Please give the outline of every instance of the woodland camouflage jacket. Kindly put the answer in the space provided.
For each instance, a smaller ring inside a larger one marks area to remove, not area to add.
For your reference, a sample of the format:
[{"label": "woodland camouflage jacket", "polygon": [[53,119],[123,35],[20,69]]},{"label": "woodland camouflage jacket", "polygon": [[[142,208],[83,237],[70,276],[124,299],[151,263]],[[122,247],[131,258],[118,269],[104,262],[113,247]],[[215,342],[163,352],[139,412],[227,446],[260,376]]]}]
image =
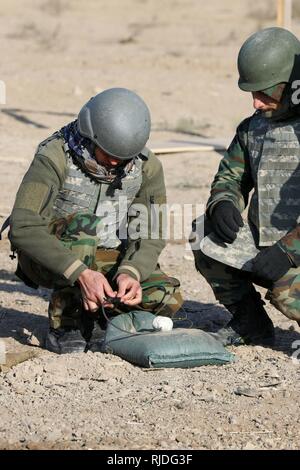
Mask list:
[{"label": "woodland camouflage jacket", "polygon": [[[53,203],[64,181],[67,165],[67,157],[63,146],[64,142],[61,137],[39,146],[30,167],[25,175],[18,191],[12,213],[10,217],[10,239],[13,249],[22,250],[35,261],[54,273],[65,277],[72,285],[76,280],[81,272],[87,268],[83,263],[79,262],[75,255],[58,240],[49,230],[49,224],[54,220]],[[147,278],[155,269],[159,255],[165,245],[165,241],[160,238],[154,239],[129,240],[125,255],[118,269],[119,273],[136,274],[134,277],[141,281]],[[166,203],[166,193],[162,166],[159,160],[149,151],[148,159],[143,164],[142,185],[134,201],[145,205],[151,214],[150,203],[161,204]]]}]

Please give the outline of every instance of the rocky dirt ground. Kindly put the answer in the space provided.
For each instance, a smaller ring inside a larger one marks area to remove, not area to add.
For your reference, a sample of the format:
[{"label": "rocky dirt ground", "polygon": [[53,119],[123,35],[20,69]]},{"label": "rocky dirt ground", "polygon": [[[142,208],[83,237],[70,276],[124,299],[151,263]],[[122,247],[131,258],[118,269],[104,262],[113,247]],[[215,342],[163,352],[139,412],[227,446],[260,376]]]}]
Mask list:
[{"label": "rocky dirt ground", "polygon": [[[256,0],[255,5],[247,0],[182,0],[114,0],[108,1],[32,0],[2,0],[0,15],[1,80],[6,83],[7,101],[0,111],[0,185],[1,189],[0,214],[2,222],[9,213],[17,187],[30,162],[37,143],[73,117],[88,98],[100,90],[114,86],[124,86],[135,90],[143,96],[151,108],[153,120],[152,140],[191,139],[191,135],[182,132],[197,133],[205,137],[230,139],[238,122],[252,112],[250,97],[237,88],[236,56],[242,41],[258,28],[273,25],[275,20],[275,1]],[[5,237],[0,246],[0,337],[5,339],[8,352],[28,360],[0,371],[0,449],[299,449],[299,363],[293,359],[300,345],[300,328],[267,304],[267,309],[276,326],[276,343],[273,349],[245,346],[231,349],[238,359],[234,364],[186,369],[145,370],[132,365],[115,356],[99,353],[59,356],[46,351],[38,345],[47,329],[47,306],[49,291],[26,288],[13,274],[17,263],[9,258],[9,244]],[[161,265],[165,271],[180,278],[186,306],[181,315],[190,319],[194,326],[214,329],[228,320],[230,315],[215,300],[210,289],[195,271],[190,250],[184,243],[169,243],[161,256]],[[218,166],[221,154],[214,152],[160,156],[165,172],[169,201],[173,203],[205,204],[211,180]],[[293,30],[300,35],[299,11],[295,6]]]}]

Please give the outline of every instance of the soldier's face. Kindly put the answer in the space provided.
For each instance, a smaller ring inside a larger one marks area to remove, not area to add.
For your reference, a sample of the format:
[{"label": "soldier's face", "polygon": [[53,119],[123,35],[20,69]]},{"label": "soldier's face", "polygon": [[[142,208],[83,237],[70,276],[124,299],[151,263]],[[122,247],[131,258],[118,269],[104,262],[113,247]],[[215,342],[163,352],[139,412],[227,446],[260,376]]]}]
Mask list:
[{"label": "soldier's face", "polygon": [[252,92],[253,100],[253,106],[256,110],[260,110],[264,112],[269,111],[275,110],[279,109],[280,105],[278,101],[263,93],[264,92]]},{"label": "soldier's face", "polygon": [[95,158],[97,162],[98,163],[108,168],[112,168],[117,166],[123,163],[123,161],[117,158],[113,157],[112,157],[107,154],[101,149],[98,147],[96,147],[95,150]]}]

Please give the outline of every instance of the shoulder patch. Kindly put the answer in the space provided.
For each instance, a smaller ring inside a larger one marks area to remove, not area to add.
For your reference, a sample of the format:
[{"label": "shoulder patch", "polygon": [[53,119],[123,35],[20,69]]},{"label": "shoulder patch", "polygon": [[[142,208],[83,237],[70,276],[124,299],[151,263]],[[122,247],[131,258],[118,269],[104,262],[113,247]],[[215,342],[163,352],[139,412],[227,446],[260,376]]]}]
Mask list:
[{"label": "shoulder patch", "polygon": [[27,209],[32,211],[36,213],[39,213],[49,192],[49,188],[46,184],[37,182],[31,182],[27,183],[23,183],[20,187],[16,197],[15,208],[20,209]]}]

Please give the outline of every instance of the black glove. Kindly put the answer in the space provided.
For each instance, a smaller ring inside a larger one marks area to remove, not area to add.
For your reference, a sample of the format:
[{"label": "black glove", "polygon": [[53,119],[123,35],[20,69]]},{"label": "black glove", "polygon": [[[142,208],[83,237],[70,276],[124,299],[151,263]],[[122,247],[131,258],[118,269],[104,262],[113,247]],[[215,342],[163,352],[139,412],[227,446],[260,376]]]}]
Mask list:
[{"label": "black glove", "polygon": [[252,271],[254,275],[264,279],[272,281],[276,281],[282,277],[291,267],[295,267],[285,251],[276,243],[272,246],[264,249],[261,252],[257,254],[253,261]]},{"label": "black glove", "polygon": [[215,207],[212,212],[210,219],[212,223],[213,230],[217,236],[227,243],[231,243],[235,240],[240,227],[244,225],[242,217],[239,211],[232,202],[228,201],[220,201]]}]

